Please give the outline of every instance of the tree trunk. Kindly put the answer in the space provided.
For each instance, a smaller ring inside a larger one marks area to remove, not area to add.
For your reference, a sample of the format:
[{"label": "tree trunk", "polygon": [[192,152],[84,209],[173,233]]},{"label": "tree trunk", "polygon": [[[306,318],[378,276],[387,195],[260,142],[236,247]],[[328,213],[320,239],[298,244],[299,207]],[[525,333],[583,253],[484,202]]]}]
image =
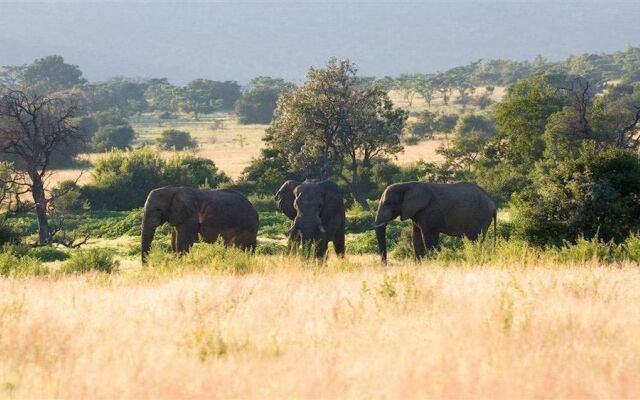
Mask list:
[{"label": "tree trunk", "polygon": [[35,205],[38,222],[39,237],[38,242],[39,245],[47,245],[50,241],[49,229],[47,213],[47,203],[44,188],[44,184],[40,175],[34,171],[30,171],[29,174],[33,184],[32,194]]},{"label": "tree trunk", "polygon": [[363,210],[368,211],[369,211],[369,207],[365,197],[362,194],[359,190],[354,187],[352,187],[352,195],[355,201],[361,206]]}]

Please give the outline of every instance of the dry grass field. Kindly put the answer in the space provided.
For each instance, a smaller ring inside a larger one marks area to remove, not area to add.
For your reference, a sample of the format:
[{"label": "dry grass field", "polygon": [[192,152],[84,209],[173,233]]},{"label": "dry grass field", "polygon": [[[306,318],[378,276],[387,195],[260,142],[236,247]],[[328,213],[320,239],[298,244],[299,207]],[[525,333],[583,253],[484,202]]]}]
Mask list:
[{"label": "dry grass field", "polygon": [[131,269],[114,275],[92,275],[0,280],[0,398],[457,398],[634,398],[640,393],[640,290],[640,271],[637,265],[602,267],[595,265],[523,267],[518,265],[473,267],[404,264],[381,267],[372,256],[349,256],[345,262],[332,258],[326,267],[313,267],[283,256],[261,256],[262,270],[241,275],[202,270]]}]

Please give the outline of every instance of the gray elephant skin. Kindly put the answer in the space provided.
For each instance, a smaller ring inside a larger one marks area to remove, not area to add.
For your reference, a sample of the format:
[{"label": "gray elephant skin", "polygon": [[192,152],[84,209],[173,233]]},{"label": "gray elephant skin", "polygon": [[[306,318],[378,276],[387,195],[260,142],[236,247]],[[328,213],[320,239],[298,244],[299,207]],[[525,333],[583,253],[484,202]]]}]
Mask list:
[{"label": "gray elephant skin", "polygon": [[221,236],[225,245],[254,250],[255,248],[259,223],[258,214],[253,205],[240,193],[229,190],[219,190],[203,191],[185,187],[170,186],[156,189],[150,192],[145,203],[142,226],[141,245],[142,261],[146,262],[156,228],[167,221],[172,227],[172,248],[174,252],[185,253],[199,238],[208,243],[214,243]]},{"label": "gray elephant skin", "polygon": [[387,260],[386,226],[389,222],[399,216],[401,220],[412,219],[413,223],[412,239],[416,257],[420,258],[430,251],[438,247],[440,233],[460,237],[466,237],[475,241],[480,235],[484,239],[493,219],[495,237],[497,208],[495,203],[483,189],[477,185],[472,183],[440,184],[417,182],[394,183],[386,188],[380,200],[375,222],[375,227],[380,255],[383,262]]},{"label": "gray elephant skin", "polygon": [[313,243],[315,246],[315,256],[321,259],[325,255],[329,242],[333,242],[336,253],[342,257],[345,252],[345,208],[341,190],[337,184],[328,180],[307,180],[303,182],[288,180],[280,188],[276,194],[276,200],[279,208],[292,222],[291,228],[289,232],[289,247],[291,251],[301,245],[308,249]]}]

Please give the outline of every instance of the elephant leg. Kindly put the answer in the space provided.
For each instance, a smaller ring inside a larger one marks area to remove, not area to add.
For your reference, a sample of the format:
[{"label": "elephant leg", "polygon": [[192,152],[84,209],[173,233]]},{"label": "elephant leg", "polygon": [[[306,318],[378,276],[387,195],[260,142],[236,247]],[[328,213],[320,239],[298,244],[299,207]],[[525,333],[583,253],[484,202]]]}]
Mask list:
[{"label": "elephant leg", "polygon": [[415,253],[415,258],[420,259],[426,254],[425,247],[425,243],[423,237],[422,231],[418,225],[414,223],[413,225],[412,236],[413,245]]},{"label": "elephant leg", "polygon": [[315,243],[316,249],[315,248],[316,257],[319,258],[323,258],[325,255],[327,251],[328,245],[328,241],[325,239],[321,239],[323,240],[320,240]]},{"label": "elephant leg", "polygon": [[334,235],[333,242],[335,251],[338,256],[343,257],[344,257],[345,253],[345,238],[344,231],[340,231]]},{"label": "elephant leg", "polygon": [[429,231],[431,232],[427,232],[424,236],[424,240],[426,247],[426,251],[431,252],[437,250],[439,246],[439,232],[435,231]]},{"label": "elephant leg", "polygon": [[188,252],[190,248],[197,239],[198,235],[198,228],[197,224],[191,223],[184,223],[176,227],[176,248],[178,253],[184,253]]},{"label": "elephant leg", "polygon": [[176,235],[177,234],[176,229],[177,228],[173,227],[171,229],[171,247],[173,252],[177,252]]}]

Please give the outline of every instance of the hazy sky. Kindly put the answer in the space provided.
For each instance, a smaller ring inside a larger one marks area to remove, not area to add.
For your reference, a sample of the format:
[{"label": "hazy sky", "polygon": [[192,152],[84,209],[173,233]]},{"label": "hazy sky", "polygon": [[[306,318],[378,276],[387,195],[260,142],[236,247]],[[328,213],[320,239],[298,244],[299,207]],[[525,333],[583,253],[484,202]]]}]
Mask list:
[{"label": "hazy sky", "polygon": [[309,65],[322,66],[329,57],[349,58],[358,64],[362,75],[395,75],[405,72],[434,72],[482,58],[531,59],[539,53],[554,61],[573,53],[610,52],[623,49],[627,44],[640,45],[640,1],[615,2],[611,1],[428,1],[231,1],[169,2],[151,1],[123,2],[89,1],[5,2],[0,0],[0,65],[25,64],[45,55],[60,54],[70,63],[78,64],[89,80],[100,80],[119,75],[138,77],[166,77],[177,84],[199,77],[221,80],[230,79],[245,83],[257,75],[269,75],[301,81]]}]

